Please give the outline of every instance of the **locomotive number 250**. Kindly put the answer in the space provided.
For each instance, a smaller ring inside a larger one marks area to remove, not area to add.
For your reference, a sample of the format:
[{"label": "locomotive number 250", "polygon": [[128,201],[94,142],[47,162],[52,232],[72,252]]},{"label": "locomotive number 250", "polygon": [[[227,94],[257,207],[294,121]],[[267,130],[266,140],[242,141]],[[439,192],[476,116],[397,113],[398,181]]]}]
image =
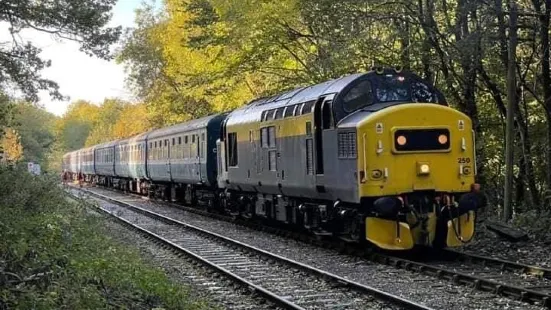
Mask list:
[{"label": "locomotive number 250", "polygon": [[458,163],[463,164],[469,164],[471,161],[471,159],[467,157],[468,158],[464,158],[462,157],[457,159]]}]

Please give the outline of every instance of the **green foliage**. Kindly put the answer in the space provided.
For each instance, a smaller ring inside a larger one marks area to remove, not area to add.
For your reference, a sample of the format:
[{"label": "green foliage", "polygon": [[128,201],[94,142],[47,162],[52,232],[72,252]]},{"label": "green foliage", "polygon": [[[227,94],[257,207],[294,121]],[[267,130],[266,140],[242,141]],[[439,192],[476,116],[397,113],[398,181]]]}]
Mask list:
[{"label": "green foliage", "polygon": [[101,219],[88,213],[84,205],[69,202],[59,186],[57,178],[34,177],[20,170],[1,170],[0,175],[0,220],[0,308],[37,309],[107,309],[115,308],[138,309],[151,309],[157,307],[169,309],[206,309],[205,305],[191,297],[187,289],[171,283],[161,270],[148,266],[132,248],[117,243],[106,237],[110,234],[102,224]]},{"label": "green foliage", "polygon": [[42,108],[29,103],[22,102],[15,104],[14,115],[14,124],[13,128],[18,132],[23,149],[25,161],[31,161],[40,163],[43,170],[47,170],[47,159],[53,145],[55,137],[54,129],[56,117]]},{"label": "green foliage", "polygon": [[68,0],[46,1],[18,0],[5,0],[0,2],[0,21],[8,23],[12,41],[0,45],[0,86],[6,86],[7,83],[14,84],[25,94],[28,100],[35,102],[38,98],[37,94],[39,90],[47,90],[54,98],[62,98],[58,86],[55,82],[41,77],[40,72],[45,68],[50,66],[50,61],[45,60],[40,57],[41,49],[28,42],[24,42],[18,35],[23,30],[29,30],[47,33],[60,38],[76,41],[80,43],[82,51],[106,59],[110,58],[109,45],[117,41],[120,34],[120,28],[112,28],[106,27],[111,17],[110,12],[117,0]]}]

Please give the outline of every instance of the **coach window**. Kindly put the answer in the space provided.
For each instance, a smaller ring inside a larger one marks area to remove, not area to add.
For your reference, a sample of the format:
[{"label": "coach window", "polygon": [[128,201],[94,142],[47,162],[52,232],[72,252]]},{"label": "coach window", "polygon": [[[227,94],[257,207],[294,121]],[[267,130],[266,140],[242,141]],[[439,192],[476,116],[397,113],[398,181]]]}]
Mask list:
[{"label": "coach window", "polygon": [[192,143],[195,143],[195,134],[192,134]]},{"label": "coach window", "polygon": [[267,111],[263,111],[261,115],[261,122],[262,122],[266,121],[267,113]]},{"label": "coach window", "polygon": [[175,146],[176,142],[175,144],[175,138],[172,138],[172,146]]},{"label": "coach window", "polygon": [[238,165],[237,141],[237,133],[228,133],[228,137],[229,161],[229,166],[234,167]]},{"label": "coach window", "polygon": [[188,144],[188,136],[186,136],[188,135],[184,136],[184,143],[187,144]]},{"label": "coach window", "polygon": [[349,90],[345,97],[343,99],[343,107],[345,111],[349,113],[369,105],[373,103],[373,96],[372,91],[371,84],[369,80],[364,80]]},{"label": "coach window", "polygon": [[178,137],[178,144],[181,145],[182,143],[182,137],[180,137],[182,136]]}]

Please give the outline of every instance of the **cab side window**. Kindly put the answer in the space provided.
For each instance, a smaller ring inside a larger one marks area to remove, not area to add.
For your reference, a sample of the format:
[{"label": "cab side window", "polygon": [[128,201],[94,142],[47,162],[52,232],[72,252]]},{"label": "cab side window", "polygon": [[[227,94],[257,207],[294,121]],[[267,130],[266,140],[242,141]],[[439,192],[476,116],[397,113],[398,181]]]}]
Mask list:
[{"label": "cab side window", "polygon": [[371,84],[369,80],[364,80],[349,90],[345,97],[343,99],[343,107],[345,111],[349,113],[369,105],[373,103],[373,97]]}]

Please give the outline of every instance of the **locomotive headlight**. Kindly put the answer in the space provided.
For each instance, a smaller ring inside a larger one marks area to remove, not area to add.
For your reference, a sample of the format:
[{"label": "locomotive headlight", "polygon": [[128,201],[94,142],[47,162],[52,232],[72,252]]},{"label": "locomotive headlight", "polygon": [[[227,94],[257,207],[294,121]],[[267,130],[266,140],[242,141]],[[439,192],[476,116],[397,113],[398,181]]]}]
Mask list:
[{"label": "locomotive headlight", "polygon": [[417,174],[420,175],[426,175],[430,174],[430,167],[428,163],[417,163]]},{"label": "locomotive headlight", "polygon": [[469,175],[471,172],[471,167],[469,166],[465,166],[461,169],[463,170],[463,174],[465,175]]},{"label": "locomotive headlight", "polygon": [[406,144],[407,142],[407,140],[405,136],[401,135],[399,137],[398,135],[396,142],[397,140],[398,145],[402,146]]},{"label": "locomotive headlight", "polygon": [[440,136],[439,134],[438,141],[439,143],[443,145],[447,143],[448,141],[448,137],[446,135],[442,134]]}]

